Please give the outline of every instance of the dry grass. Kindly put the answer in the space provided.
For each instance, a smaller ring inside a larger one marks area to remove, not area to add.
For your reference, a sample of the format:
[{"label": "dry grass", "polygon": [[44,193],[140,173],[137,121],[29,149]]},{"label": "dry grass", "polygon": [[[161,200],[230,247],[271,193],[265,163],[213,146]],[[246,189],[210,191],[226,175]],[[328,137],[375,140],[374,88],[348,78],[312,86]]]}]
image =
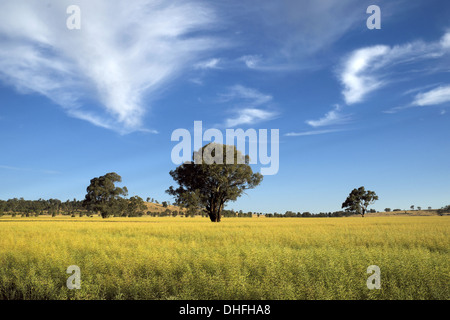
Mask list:
[{"label": "dry grass", "polygon": [[178,207],[179,206],[169,205],[166,207],[165,207],[161,204],[154,203],[150,202],[145,202],[146,208],[147,206],[147,211],[154,212],[158,212],[158,213],[166,211],[168,209],[172,211],[177,211],[182,212],[186,210],[186,209]]}]

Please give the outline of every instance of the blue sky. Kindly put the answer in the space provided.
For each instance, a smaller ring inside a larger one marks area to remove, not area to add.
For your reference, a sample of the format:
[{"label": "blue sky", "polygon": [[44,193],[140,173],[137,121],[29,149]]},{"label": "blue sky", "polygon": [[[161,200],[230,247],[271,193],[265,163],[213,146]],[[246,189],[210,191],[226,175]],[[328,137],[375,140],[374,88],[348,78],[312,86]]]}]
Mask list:
[{"label": "blue sky", "polygon": [[[446,1],[363,1],[359,0],[323,1],[155,1],[151,0],[125,1],[31,1],[3,0],[0,5],[0,198],[37,198],[83,199],[90,179],[113,171],[120,174],[131,195],[173,201],[164,191],[174,183],[168,172],[177,166],[171,162],[172,132],[180,127],[193,132],[194,121],[202,121],[204,128],[280,129],[280,165],[277,175],[265,176],[262,184],[227,207],[238,210],[263,212],[308,211],[337,211],[352,189],[361,185],[376,192],[380,199],[372,208],[407,208],[411,205],[438,208],[450,203],[450,63],[450,4]],[[69,30],[66,25],[68,5],[78,5],[81,11],[81,30]],[[366,25],[368,5],[381,7],[381,30],[369,30]]]}]

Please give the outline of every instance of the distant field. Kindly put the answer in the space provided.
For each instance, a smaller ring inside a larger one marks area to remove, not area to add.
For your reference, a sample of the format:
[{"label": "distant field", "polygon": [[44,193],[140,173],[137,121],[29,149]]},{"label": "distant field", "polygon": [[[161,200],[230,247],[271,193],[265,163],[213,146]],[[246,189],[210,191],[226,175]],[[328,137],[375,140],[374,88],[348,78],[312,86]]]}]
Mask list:
[{"label": "distant field", "polygon": [[[368,213],[367,216],[373,216],[371,217],[378,216],[403,216],[407,215],[412,216],[437,216],[439,215],[438,210],[434,209],[435,210],[408,210],[394,211],[386,212]],[[446,213],[442,213],[442,215],[449,215],[449,213],[445,212]]]},{"label": "distant field", "polygon": [[148,211],[153,212],[163,212],[168,209],[172,211],[177,211],[181,212],[186,210],[176,206],[172,205],[168,205],[167,208],[160,204],[149,202],[145,202],[145,204],[147,208]]},{"label": "distant field", "polygon": [[[450,283],[449,251],[450,245],[450,216],[411,216],[328,218],[224,218],[221,223],[211,223],[208,218],[154,217],[101,219],[97,217],[90,218],[50,217],[25,218],[2,216],[0,220],[0,299],[439,299],[448,300]],[[67,268],[72,264],[81,268],[81,290],[70,290],[66,288]],[[365,271],[370,264],[381,268],[381,289],[369,290],[365,284],[369,275]]]}]

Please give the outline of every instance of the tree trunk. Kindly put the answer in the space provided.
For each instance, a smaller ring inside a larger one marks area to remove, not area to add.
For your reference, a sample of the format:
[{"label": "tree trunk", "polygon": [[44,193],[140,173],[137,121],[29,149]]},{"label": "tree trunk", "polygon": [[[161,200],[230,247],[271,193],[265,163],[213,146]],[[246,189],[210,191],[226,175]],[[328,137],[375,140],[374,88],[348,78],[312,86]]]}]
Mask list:
[{"label": "tree trunk", "polygon": [[220,222],[221,220],[221,212],[220,211],[216,213],[216,222]]},{"label": "tree trunk", "polygon": [[210,218],[211,222],[216,222],[216,220],[217,218],[215,213],[211,211],[210,212],[209,210],[208,215]]},{"label": "tree trunk", "polygon": [[220,222],[221,220],[221,213],[219,212],[215,212],[212,211],[208,212],[208,214],[210,218],[211,222]]}]

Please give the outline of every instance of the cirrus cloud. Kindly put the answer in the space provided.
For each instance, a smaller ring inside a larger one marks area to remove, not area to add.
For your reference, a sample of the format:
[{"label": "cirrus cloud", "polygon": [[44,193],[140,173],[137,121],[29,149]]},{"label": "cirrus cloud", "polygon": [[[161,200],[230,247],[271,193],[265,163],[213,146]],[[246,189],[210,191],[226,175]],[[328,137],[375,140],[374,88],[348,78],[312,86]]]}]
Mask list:
[{"label": "cirrus cloud", "polygon": [[317,120],[310,120],[306,121],[307,124],[313,127],[320,127],[333,125],[342,124],[348,123],[351,119],[350,115],[344,115],[340,113],[341,109],[340,105],[335,105],[333,110],[330,111],[325,114],[325,116]]},{"label": "cirrus cloud", "polygon": [[[236,114],[235,117],[227,118],[224,125],[228,127],[234,127],[238,125],[248,125],[259,122],[274,119],[278,114],[276,111],[270,110],[265,106],[269,105],[274,98],[255,89],[246,87],[241,85],[235,85],[230,87],[227,92],[219,95],[220,102],[234,105],[232,112]],[[265,109],[260,108],[262,107],[266,107]]]},{"label": "cirrus cloud", "polygon": [[395,46],[379,45],[357,49],[345,58],[339,70],[338,78],[343,86],[342,94],[347,105],[363,102],[369,93],[379,89],[389,83],[395,81],[392,68],[404,64],[413,65],[421,61],[432,59],[438,59],[447,54],[450,47],[450,33],[445,33],[439,41],[428,42],[417,41]]},{"label": "cirrus cloud", "polygon": [[414,106],[422,106],[439,105],[450,101],[450,85],[445,86],[441,86],[426,92],[417,94],[412,104]]},{"label": "cirrus cloud", "polygon": [[[208,30],[217,26],[217,17],[211,7],[202,1],[181,1],[137,0],[131,5],[126,1],[114,0],[80,1],[47,1],[47,6],[37,1],[14,0],[0,2],[0,80],[17,88],[21,92],[34,92],[45,96],[63,107],[70,116],[88,121],[95,125],[125,133],[137,130],[145,130],[143,122],[149,103],[155,100],[165,85],[180,75],[186,67],[195,63],[211,49],[217,49],[218,43],[208,35]],[[81,30],[68,30],[66,26],[66,7],[75,4],[81,8]]]}]

